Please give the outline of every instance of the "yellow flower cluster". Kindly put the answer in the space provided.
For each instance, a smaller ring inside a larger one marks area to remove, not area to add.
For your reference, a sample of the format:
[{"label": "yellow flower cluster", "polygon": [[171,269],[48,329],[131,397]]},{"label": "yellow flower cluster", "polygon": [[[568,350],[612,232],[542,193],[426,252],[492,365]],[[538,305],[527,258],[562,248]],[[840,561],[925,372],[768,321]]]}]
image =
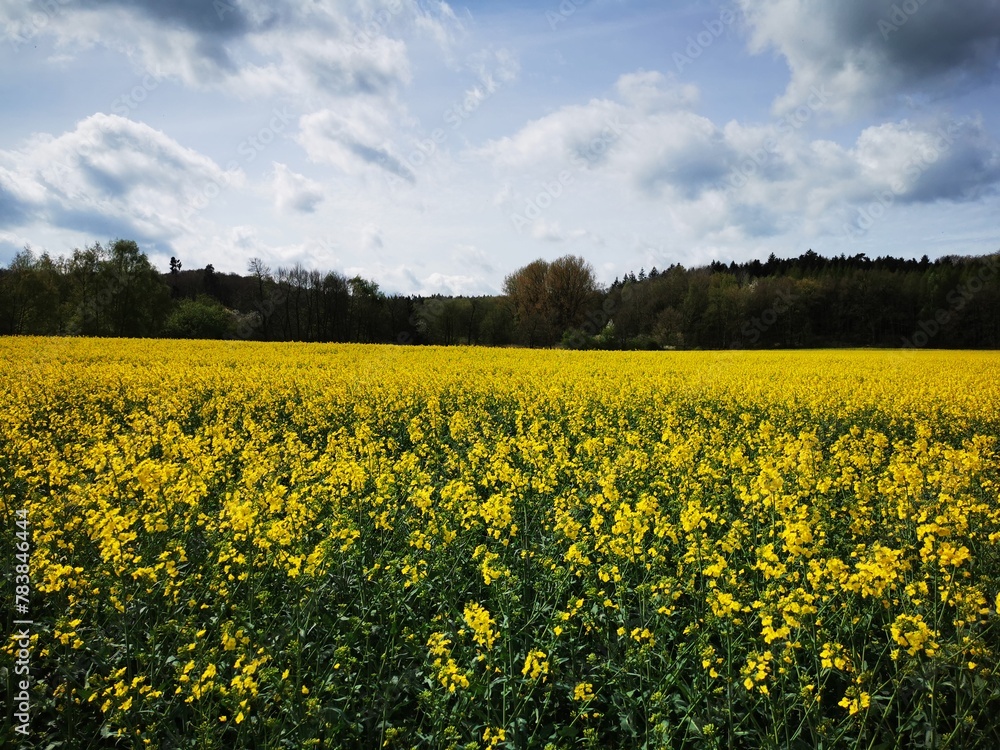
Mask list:
[{"label": "yellow flower cluster", "polygon": [[934,656],[939,646],[934,639],[936,635],[924,620],[922,615],[916,615],[900,614],[891,625],[892,638],[895,642],[906,649],[908,654],[915,655],[923,649],[927,656]]},{"label": "yellow flower cluster", "polygon": [[852,686],[847,689],[846,695],[841,699],[838,705],[847,709],[851,716],[870,707],[871,697],[869,693],[864,691],[858,690],[856,687]]},{"label": "yellow flower cluster", "polygon": [[582,682],[575,685],[573,697],[575,701],[591,701],[594,697],[593,687],[592,683]]},{"label": "yellow flower cluster", "polygon": [[774,657],[770,651],[766,651],[761,654],[754,653],[749,656],[746,663],[741,669],[741,673],[744,677],[743,684],[746,690],[750,691],[756,688],[762,693],[767,694],[769,690],[766,682],[772,670],[771,664]]},{"label": "yellow flower cluster", "polygon": [[547,655],[544,651],[538,650],[532,650],[527,654],[521,671],[522,675],[532,680],[545,680],[549,673],[549,664],[547,660]]},{"label": "yellow flower cluster", "polygon": [[457,688],[468,688],[470,684],[468,677],[459,667],[456,661],[451,655],[451,641],[442,633],[432,633],[427,643],[429,653],[432,658],[438,681],[451,693],[455,692]]},{"label": "yellow flower cluster", "polygon": [[505,730],[501,728],[495,729],[496,728],[487,727],[483,733],[483,742],[486,743],[485,750],[492,750],[507,739],[507,734]]},{"label": "yellow flower cluster", "polygon": [[[554,712],[568,700],[628,704],[610,692],[655,695],[657,687],[625,683],[659,674],[754,706],[776,694],[803,696],[830,720],[848,720],[874,705],[898,706],[889,693],[917,674],[940,674],[957,665],[997,690],[1000,594],[1000,355],[968,352],[724,352],[592,353],[257,343],[0,339],[0,511],[28,507],[32,531],[31,575],[39,601],[38,668],[59,711],[87,703],[99,707],[111,732],[141,720],[150,739],[169,703],[173,724],[195,723],[185,711],[234,717],[223,730],[263,731],[293,707],[319,724],[323,705],[365,693],[357,687],[386,664],[401,665],[400,692],[417,672],[442,703],[418,695],[398,704],[412,712],[488,694],[497,706],[526,706],[541,693]],[[493,746],[509,740],[510,716],[481,715],[469,740]]]},{"label": "yellow flower cluster", "polygon": [[496,623],[491,617],[489,611],[473,601],[464,606],[464,619],[467,625],[473,630],[475,643],[488,649],[492,649],[496,636],[496,631],[492,628]]}]

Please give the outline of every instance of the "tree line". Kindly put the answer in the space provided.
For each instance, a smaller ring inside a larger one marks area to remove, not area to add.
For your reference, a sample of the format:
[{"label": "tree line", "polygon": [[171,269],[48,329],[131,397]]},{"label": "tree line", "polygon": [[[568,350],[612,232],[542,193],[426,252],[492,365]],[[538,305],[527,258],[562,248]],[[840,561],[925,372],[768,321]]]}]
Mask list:
[{"label": "tree line", "polygon": [[598,283],[592,266],[577,255],[533,262],[507,275],[500,296],[427,296],[385,294],[373,280],[295,265],[272,268],[259,258],[249,259],[246,274],[217,273],[211,264],[193,271],[172,257],[169,272],[159,272],[133,240],[114,240],[106,246],[96,243],[57,258],[25,248],[0,272],[0,334],[239,339],[255,340],[628,349],[882,346],[1000,348],[1000,253],[979,257],[946,256],[933,261],[860,255],[826,258],[810,250],[798,257],[687,268],[679,265],[630,273],[605,288]]}]

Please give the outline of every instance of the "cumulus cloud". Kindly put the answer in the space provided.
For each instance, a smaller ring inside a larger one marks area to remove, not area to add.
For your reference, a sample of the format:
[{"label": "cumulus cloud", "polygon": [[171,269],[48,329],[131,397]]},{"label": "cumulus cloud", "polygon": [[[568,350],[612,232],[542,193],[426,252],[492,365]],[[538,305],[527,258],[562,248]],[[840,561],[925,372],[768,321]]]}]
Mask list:
[{"label": "cumulus cloud", "polygon": [[623,160],[633,175],[636,183],[646,194],[655,195],[664,187],[671,187],[686,198],[695,198],[718,182],[728,171],[736,155],[735,149],[726,139],[724,133],[711,121],[692,112],[682,112],[648,118],[629,133],[646,148],[628,150],[623,156]]},{"label": "cumulus cloud", "polygon": [[889,187],[903,202],[929,202],[939,200],[961,200],[973,197],[990,188],[1000,179],[1000,149],[984,130],[981,121],[950,121],[933,130],[905,121],[872,126],[861,133],[851,154],[860,167],[863,178],[877,188]]},{"label": "cumulus cloud", "polygon": [[312,161],[330,164],[348,174],[357,174],[380,169],[410,183],[415,182],[415,174],[398,154],[392,142],[395,133],[393,120],[384,107],[361,101],[354,101],[340,110],[325,109],[302,117],[300,121],[300,133],[297,139]]},{"label": "cumulus cloud", "polygon": [[[264,110],[296,114],[262,166],[251,137],[236,149],[250,178],[182,145],[155,128],[128,120],[137,107],[110,105],[120,118],[99,115],[0,150],[0,242],[13,243],[24,229],[65,228],[99,237],[119,235],[178,248],[187,261],[219,252],[217,267],[243,268],[248,254],[329,268],[332,251],[318,249],[301,237],[330,229],[345,246],[335,254],[391,288],[430,292],[489,290],[486,280],[570,241],[607,242],[608,247],[638,252],[640,238],[664,249],[662,260],[723,257],[785,242],[792,246],[798,227],[819,234],[837,229],[844,215],[882,195],[904,206],[981,202],[998,185],[998,144],[986,124],[964,114],[944,116],[926,101],[996,80],[1000,0],[938,2],[778,0],[740,1],[751,50],[776,54],[788,64],[789,79],[764,78],[761,85],[782,93],[770,122],[724,121],[701,110],[699,88],[671,74],[647,69],[628,71],[602,94],[568,67],[558,96],[575,97],[553,110],[540,110],[533,95],[519,110],[513,84],[521,74],[511,39],[460,21],[446,3],[421,1],[207,0],[0,0],[0,42],[36,39],[50,62],[79,79],[108,48],[149,73],[135,90],[164,86],[141,110],[158,127],[189,127],[181,119],[197,107],[199,137],[214,158],[233,142],[231,101],[184,92],[184,88],[255,100]],[[825,113],[887,112],[904,97],[916,98],[908,119],[860,120],[855,131],[829,129]],[[476,111],[497,92],[512,106],[496,119]],[[422,146],[444,117],[447,142],[436,142],[432,157]],[[473,54],[454,60],[466,32],[478,34]],[[263,214],[279,222],[271,228],[245,224]],[[425,259],[403,263],[402,254],[417,248]],[[531,71],[533,92],[546,73],[540,66]],[[962,114],[976,106],[970,97],[955,103]],[[711,81],[711,63],[690,72]],[[719,46],[716,60],[742,52]]]},{"label": "cumulus cloud", "polygon": [[84,0],[67,3],[0,1],[0,29],[16,46],[43,35],[53,35],[64,56],[98,45],[126,54],[138,68],[161,77],[176,78],[191,88],[219,90],[245,97],[296,94],[308,101],[329,101],[331,97],[373,94],[383,95],[408,82],[410,73],[406,39],[424,37],[439,45],[448,46],[460,24],[446,3],[427,6],[414,0],[403,0],[389,5],[363,0],[341,3],[317,3],[304,1],[226,0],[207,2],[200,0]]},{"label": "cumulus cloud", "polygon": [[[790,230],[795,223],[820,232],[841,225],[844,212],[886,190],[900,203],[971,200],[1000,184],[1000,146],[976,120],[902,121],[870,126],[849,146],[812,136],[808,121],[827,101],[823,95],[802,113],[764,124],[716,123],[695,111],[696,93],[680,91],[676,82],[655,72],[643,71],[619,79],[615,99],[595,99],[584,105],[569,105],[525,125],[513,135],[493,141],[476,152],[501,178],[492,202],[537,240],[560,242],[580,235],[561,230],[558,218],[584,205],[619,204],[628,197],[662,206],[672,223],[687,235],[731,242],[743,237],[766,237]],[[612,139],[606,130],[599,157],[580,159],[580,144],[600,142],[602,122],[622,123]]]},{"label": "cumulus cloud", "polygon": [[791,75],[787,89],[775,103],[776,112],[787,112],[800,105],[815,87],[825,86],[832,91],[831,112],[850,116],[885,101],[908,95],[939,95],[1000,77],[997,60],[1000,55],[1000,3],[996,0],[952,0],[945,2],[882,0],[845,0],[834,3],[817,0],[738,0],[749,26],[751,51],[775,50],[787,60]]},{"label": "cumulus cloud", "polygon": [[[528,123],[512,136],[493,141],[478,151],[478,155],[501,168],[543,170],[552,176],[565,170],[574,175],[596,170],[606,177],[615,172],[627,174],[634,186],[648,195],[657,195],[664,186],[672,185],[690,198],[722,178],[735,156],[722,131],[708,119],[691,110],[698,97],[695,87],[682,86],[655,70],[623,75],[615,86],[619,99],[594,99],[584,105],[570,105]],[[494,199],[498,203],[510,203],[514,199],[512,186],[508,183]]]},{"label": "cumulus cloud", "polygon": [[[478,155],[503,168],[537,169],[541,167],[552,176],[565,169],[573,173],[599,171],[604,175],[617,171],[627,173],[635,186],[648,195],[658,195],[664,186],[673,185],[691,199],[724,176],[735,155],[719,127],[693,110],[698,100],[698,89],[656,71],[641,71],[621,76],[615,86],[617,99],[594,99],[583,105],[569,105],[527,124],[513,135],[493,141],[478,151]],[[511,202],[512,188],[507,184],[494,200],[498,202]]]},{"label": "cumulus cloud", "polygon": [[282,163],[275,162],[272,182],[275,204],[279,211],[287,213],[311,213],[315,211],[318,205],[324,198],[324,193],[322,187],[319,183],[304,176],[291,171],[288,166]]},{"label": "cumulus cloud", "polygon": [[32,204],[28,192],[32,186],[21,181],[15,173],[0,167],[0,228],[19,226],[27,221]]},{"label": "cumulus cloud", "polygon": [[295,91],[312,92],[312,98],[319,101],[327,100],[331,97],[349,97],[355,95],[389,96],[402,85],[410,82],[411,74],[406,45],[403,41],[382,36],[362,47],[341,38],[332,38],[322,31],[294,29],[276,32],[258,40],[255,45],[262,54],[275,43],[282,48],[282,66]]},{"label": "cumulus cloud", "polygon": [[106,235],[118,233],[149,241],[168,241],[170,237],[186,231],[194,215],[228,189],[245,183],[242,170],[225,171],[211,159],[181,145],[156,129],[115,115],[96,114],[79,122],[73,130],[56,137],[45,134],[33,136],[20,150],[0,152],[0,214],[10,224],[34,222]]},{"label": "cumulus cloud", "polygon": [[578,167],[594,166],[604,161],[614,148],[628,125],[621,120],[627,109],[619,103],[607,100],[593,100],[585,105],[568,105],[551,114],[530,122],[514,135],[493,141],[476,152],[480,155],[504,167],[518,167],[559,166],[569,162]]}]

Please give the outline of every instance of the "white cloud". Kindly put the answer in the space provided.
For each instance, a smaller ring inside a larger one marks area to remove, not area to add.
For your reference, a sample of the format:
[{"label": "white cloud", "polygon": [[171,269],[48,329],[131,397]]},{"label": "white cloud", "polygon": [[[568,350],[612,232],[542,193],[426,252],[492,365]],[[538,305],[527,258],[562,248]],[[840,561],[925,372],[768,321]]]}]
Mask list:
[{"label": "white cloud", "polygon": [[[0,258],[24,238],[60,253],[76,242],[128,235],[156,254],[169,246],[192,268],[198,261],[241,272],[253,253],[276,265],[353,269],[394,291],[491,290],[507,272],[533,259],[574,251],[626,271],[656,265],[792,252],[805,242],[821,251],[833,247],[844,223],[879,196],[890,195],[901,233],[884,252],[919,246],[923,240],[905,224],[916,214],[939,217],[943,226],[996,208],[998,152],[992,84],[997,78],[997,0],[925,2],[884,38],[878,24],[898,0],[765,0],[743,3],[746,24],[735,24],[677,76],[649,68],[702,32],[708,6],[693,1],[641,16],[633,3],[602,3],[601,12],[569,18],[556,55],[535,10],[507,5],[467,7],[422,0],[234,0],[225,4],[152,0],[0,0],[0,62],[11,70],[11,115],[0,155]],[[778,60],[748,59],[736,33],[748,32],[751,48]],[[121,105],[124,89],[146,91],[141,106]],[[64,118],[108,108],[122,117]],[[779,95],[771,122],[756,108]],[[628,43],[596,46],[628,30]],[[826,101],[804,107],[816,89]],[[44,133],[27,138],[23,122]]]},{"label": "white cloud", "polygon": [[1000,178],[1000,148],[983,129],[981,121],[944,121],[937,128],[919,127],[907,120],[897,123],[887,123],[867,128],[861,133],[852,152],[866,180],[878,189],[890,188],[901,200],[912,202],[928,202],[936,200],[961,200],[991,188]]},{"label": "white cloud", "polygon": [[308,178],[303,175],[292,172],[286,164],[275,162],[272,183],[272,189],[274,193],[275,204],[279,211],[290,213],[311,213],[315,211],[318,205],[324,198],[323,188],[319,183]]},{"label": "white cloud", "polygon": [[14,194],[18,205],[26,212],[30,211],[31,221],[106,234],[112,231],[130,232],[139,239],[166,241],[189,230],[193,216],[231,188],[239,188],[246,182],[242,170],[225,171],[209,158],[183,146],[150,126],[113,115],[97,114],[80,121],[73,130],[57,137],[45,134],[34,135],[23,147],[15,151],[0,152],[0,165],[7,165],[0,174],[0,189]]},{"label": "white cloud", "polygon": [[[845,147],[829,140],[811,138],[808,124],[787,117],[766,125],[749,125],[733,121],[721,126],[692,110],[697,97],[679,94],[674,82],[652,70],[621,76],[616,87],[619,100],[595,99],[584,105],[567,105],[474,152],[487,162],[499,178],[491,201],[537,241],[559,242],[583,235],[560,229],[561,217],[627,214],[624,204],[631,201],[663,211],[680,235],[693,242],[728,244],[803,229],[816,233],[837,232],[854,206],[872,201],[872,196],[890,189],[896,202],[961,201],[993,189],[1000,179],[1000,146],[976,121],[890,122],[864,129],[853,146]],[[622,123],[597,154],[582,159],[579,145],[594,137],[601,122]],[[570,176],[560,187],[557,175]]]},{"label": "white cloud", "polygon": [[564,165],[571,160],[573,165],[585,167],[603,162],[628,125],[621,120],[626,111],[622,103],[595,99],[584,105],[567,105],[551,114],[530,122],[513,135],[496,140],[477,150],[477,154],[490,160],[499,166],[518,168],[522,167],[543,168]]},{"label": "white cloud", "polygon": [[308,92],[311,100],[319,102],[328,101],[332,98],[356,95],[382,96],[389,95],[410,81],[412,76],[405,41],[386,37],[379,37],[364,45],[357,45],[344,38],[333,37],[321,30],[315,31],[296,29],[268,34],[254,40],[254,45],[261,54],[273,53],[276,44],[282,51],[280,66],[284,88],[300,92]]},{"label": "white cloud", "polygon": [[350,175],[365,174],[380,170],[412,183],[415,178],[412,169],[407,165],[393,141],[397,123],[402,116],[399,111],[391,112],[384,106],[361,100],[353,100],[337,110],[326,109],[303,116],[300,120],[300,131],[298,141],[313,162],[329,164]]},{"label": "white cloud", "polygon": [[826,87],[832,92],[829,110],[844,117],[861,113],[880,103],[908,94],[948,95],[976,80],[1000,78],[996,61],[1000,53],[1000,8],[994,0],[950,0],[946,2],[899,2],[895,0],[844,0],[834,3],[817,0],[738,0],[749,26],[751,50],[759,53],[772,48],[786,58],[792,76],[783,95],[775,103],[776,113],[786,113],[801,105],[815,88]]},{"label": "white cloud", "polygon": [[47,35],[56,39],[59,61],[99,45],[125,54],[140,71],[175,79],[192,89],[216,90],[246,98],[293,94],[302,102],[329,102],[331,97],[390,93],[409,81],[411,74],[406,39],[426,38],[445,51],[462,26],[444,2],[426,7],[414,0],[400,0],[389,5],[376,2],[320,3],[285,0],[276,3],[258,0],[218,3],[170,3],[153,0],[126,2],[122,0],[75,0],[71,3],[11,2],[0,2],[0,24],[7,38],[17,46]]}]

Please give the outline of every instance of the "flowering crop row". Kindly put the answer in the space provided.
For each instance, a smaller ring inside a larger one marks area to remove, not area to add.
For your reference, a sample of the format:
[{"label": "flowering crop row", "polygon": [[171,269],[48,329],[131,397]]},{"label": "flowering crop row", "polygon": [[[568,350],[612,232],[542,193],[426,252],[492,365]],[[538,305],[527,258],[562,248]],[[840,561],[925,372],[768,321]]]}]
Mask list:
[{"label": "flowering crop row", "polygon": [[[4,519],[27,507],[32,539],[32,725],[35,743],[132,747],[440,747],[444,748],[1000,746],[1000,500],[1000,356],[990,353],[891,352],[609,353],[201,342],[10,339],[0,341],[0,489]],[[0,658],[0,672],[11,669],[17,645],[12,639]],[[2,550],[12,559],[14,525],[6,523]]]}]

